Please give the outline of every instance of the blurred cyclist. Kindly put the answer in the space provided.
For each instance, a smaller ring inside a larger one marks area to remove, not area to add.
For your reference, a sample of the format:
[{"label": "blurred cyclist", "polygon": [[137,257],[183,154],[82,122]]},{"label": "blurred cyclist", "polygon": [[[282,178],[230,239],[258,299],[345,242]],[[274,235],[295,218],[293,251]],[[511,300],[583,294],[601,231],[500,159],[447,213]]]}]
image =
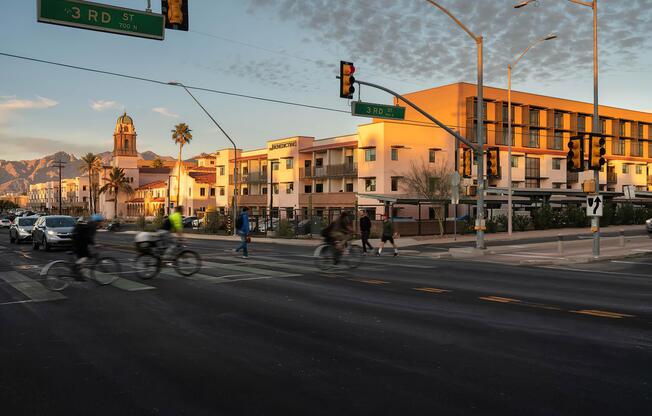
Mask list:
[{"label": "blurred cyclist", "polygon": [[[76,264],[78,268],[85,262],[88,257],[92,257],[88,246],[94,246],[96,230],[101,227],[104,221],[104,217],[99,214],[94,214],[89,218],[88,222],[78,222],[74,228],[73,233],[73,251],[77,259]],[[84,280],[84,276],[80,274],[74,277],[78,280]]]},{"label": "blurred cyclist", "polygon": [[341,215],[322,231],[322,236],[323,234],[326,243],[335,246],[334,255],[334,263],[338,264],[342,253],[346,243],[348,241],[352,238],[353,231],[352,226],[352,221],[348,212],[344,211]]},{"label": "blurred cyclist", "polygon": [[[177,238],[181,238],[183,230],[183,218],[182,214],[183,210],[183,206],[177,206],[172,214],[171,214],[164,221],[159,232],[162,244],[167,248],[164,256],[171,254],[177,246],[178,242]],[[176,234],[176,239],[173,234]]]}]

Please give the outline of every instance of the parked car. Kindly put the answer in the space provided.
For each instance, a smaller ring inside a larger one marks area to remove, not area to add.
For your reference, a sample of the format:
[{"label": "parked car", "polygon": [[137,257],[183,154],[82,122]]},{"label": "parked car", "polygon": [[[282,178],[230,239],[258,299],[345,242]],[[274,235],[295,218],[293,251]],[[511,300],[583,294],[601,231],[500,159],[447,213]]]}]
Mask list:
[{"label": "parked car", "polygon": [[190,216],[188,217],[184,217],[182,221],[184,229],[185,228],[187,228],[192,227],[193,223],[193,221],[199,219],[195,216]]},{"label": "parked car", "polygon": [[0,219],[0,228],[10,228],[12,221],[7,218],[4,218]]},{"label": "parked car", "polygon": [[31,241],[32,237],[32,230],[33,226],[38,219],[38,217],[19,217],[15,219],[10,228],[9,233],[10,243],[19,243],[23,241]]},{"label": "parked car", "polygon": [[646,228],[649,233],[652,233],[652,218],[647,220],[646,221]]},{"label": "parked car", "polygon": [[35,223],[32,230],[32,239],[33,249],[37,251],[41,245],[47,251],[56,246],[72,246],[73,231],[76,221],[72,216],[66,216],[52,215],[40,217]]},{"label": "parked car", "polygon": [[196,219],[192,221],[192,227],[196,229],[204,226],[205,220],[205,218],[200,218],[202,219]]}]

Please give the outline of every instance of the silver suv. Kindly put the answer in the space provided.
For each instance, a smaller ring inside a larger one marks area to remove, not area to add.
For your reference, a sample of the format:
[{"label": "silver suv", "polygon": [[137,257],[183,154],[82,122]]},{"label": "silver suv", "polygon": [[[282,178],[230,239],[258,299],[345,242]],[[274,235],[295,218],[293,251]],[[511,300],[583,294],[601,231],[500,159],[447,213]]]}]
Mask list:
[{"label": "silver suv", "polygon": [[38,219],[34,225],[32,231],[33,250],[38,250],[41,244],[46,251],[50,250],[54,246],[72,246],[73,230],[76,224],[76,220],[70,216],[43,216]]},{"label": "silver suv", "polygon": [[13,222],[10,228],[9,233],[10,243],[19,243],[23,241],[27,241],[31,240],[32,236],[32,228],[39,217],[33,216],[28,217],[16,217]]}]

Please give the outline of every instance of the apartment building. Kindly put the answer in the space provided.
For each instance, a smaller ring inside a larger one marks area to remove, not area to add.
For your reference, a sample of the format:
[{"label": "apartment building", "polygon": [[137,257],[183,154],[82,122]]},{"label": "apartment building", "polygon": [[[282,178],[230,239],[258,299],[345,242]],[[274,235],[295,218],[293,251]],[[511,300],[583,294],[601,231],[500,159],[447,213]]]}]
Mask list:
[{"label": "apartment building", "polygon": [[[81,177],[62,179],[61,184],[61,204],[63,212],[74,214],[81,213],[89,209],[90,199],[90,193],[88,176]],[[28,196],[29,197],[28,204],[31,209],[42,211],[58,211],[59,207],[59,181],[49,181],[30,185]]]}]

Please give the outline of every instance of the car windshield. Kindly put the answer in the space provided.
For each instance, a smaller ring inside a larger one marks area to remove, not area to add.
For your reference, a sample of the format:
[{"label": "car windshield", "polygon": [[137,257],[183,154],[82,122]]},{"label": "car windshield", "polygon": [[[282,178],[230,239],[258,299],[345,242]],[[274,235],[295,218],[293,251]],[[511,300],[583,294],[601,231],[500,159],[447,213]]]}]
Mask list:
[{"label": "car windshield", "polygon": [[18,225],[21,226],[33,226],[36,220],[36,218],[22,218],[18,220]]},{"label": "car windshield", "polygon": [[57,217],[55,218],[47,218],[46,221],[46,226],[49,227],[55,228],[62,227],[72,227],[76,224],[74,219],[70,217]]}]

